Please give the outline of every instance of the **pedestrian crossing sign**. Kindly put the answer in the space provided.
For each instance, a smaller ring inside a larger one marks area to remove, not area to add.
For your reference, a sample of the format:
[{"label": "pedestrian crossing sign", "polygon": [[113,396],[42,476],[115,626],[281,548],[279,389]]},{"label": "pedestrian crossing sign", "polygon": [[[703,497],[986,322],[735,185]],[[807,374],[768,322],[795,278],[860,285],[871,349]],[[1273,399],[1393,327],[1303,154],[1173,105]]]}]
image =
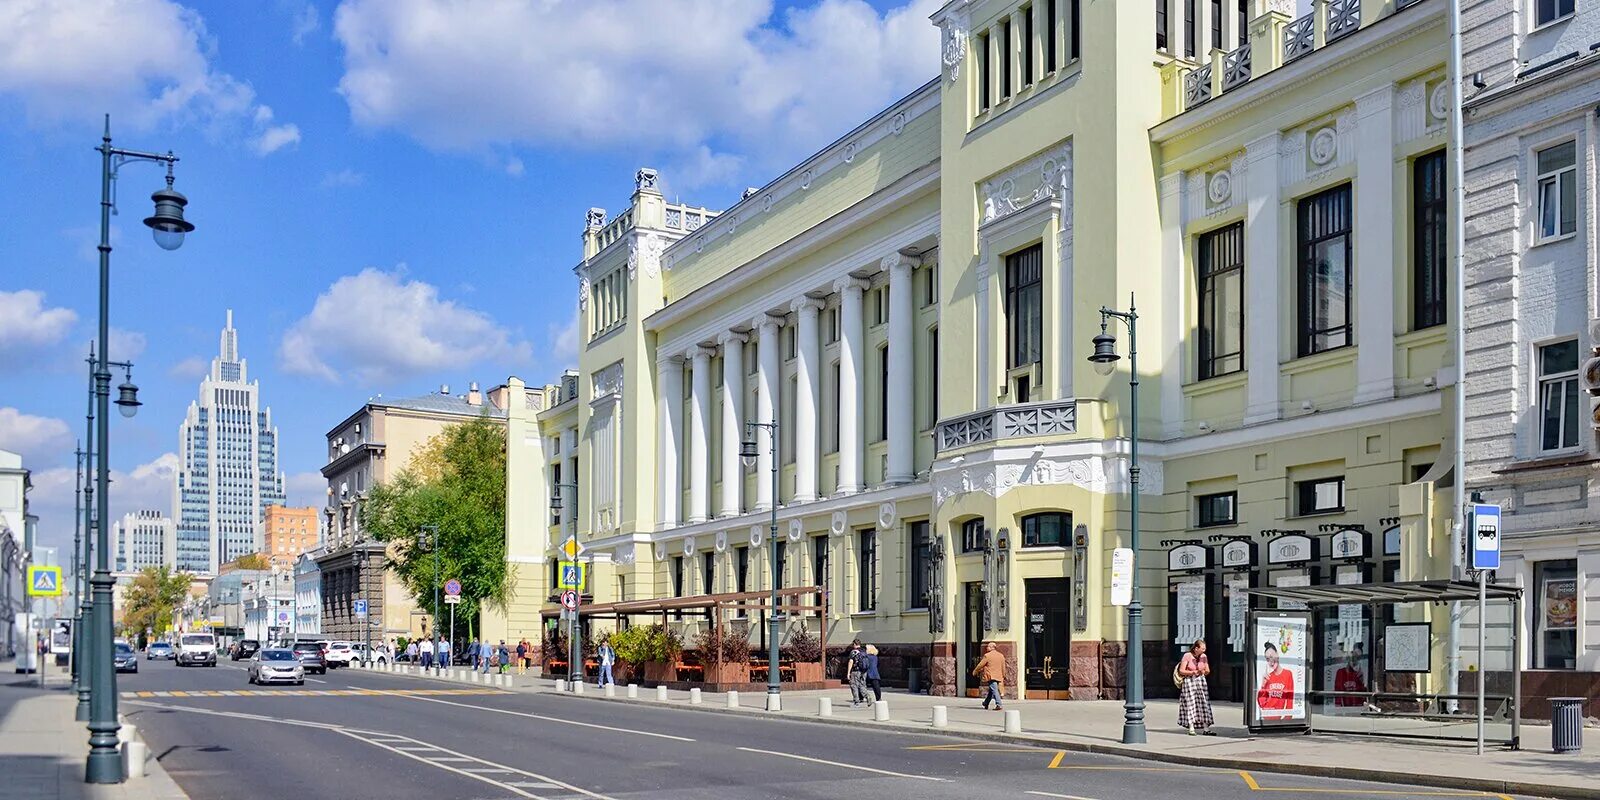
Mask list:
[{"label": "pedestrian crossing sign", "polygon": [[584,591],[586,580],[586,565],[580,562],[565,561],[559,562],[558,579],[558,589]]},{"label": "pedestrian crossing sign", "polygon": [[29,566],[28,571],[28,595],[36,596],[60,597],[63,593],[61,568],[57,566]]}]

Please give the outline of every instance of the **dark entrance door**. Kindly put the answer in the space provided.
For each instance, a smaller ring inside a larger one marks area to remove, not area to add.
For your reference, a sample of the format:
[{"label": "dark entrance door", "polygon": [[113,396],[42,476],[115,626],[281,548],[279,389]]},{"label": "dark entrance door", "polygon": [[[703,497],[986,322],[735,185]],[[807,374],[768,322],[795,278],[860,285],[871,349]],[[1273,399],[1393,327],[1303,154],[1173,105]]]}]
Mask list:
[{"label": "dark entrance door", "polygon": [[978,696],[979,691],[970,676],[971,672],[982,652],[984,627],[983,582],[970,582],[964,584],[963,633],[964,642],[960,669],[962,678],[967,688],[966,695],[974,697]]},{"label": "dark entrance door", "polygon": [[1027,696],[1031,699],[1070,699],[1070,634],[1071,628],[1069,580],[1064,577],[1026,580],[1026,678]]}]

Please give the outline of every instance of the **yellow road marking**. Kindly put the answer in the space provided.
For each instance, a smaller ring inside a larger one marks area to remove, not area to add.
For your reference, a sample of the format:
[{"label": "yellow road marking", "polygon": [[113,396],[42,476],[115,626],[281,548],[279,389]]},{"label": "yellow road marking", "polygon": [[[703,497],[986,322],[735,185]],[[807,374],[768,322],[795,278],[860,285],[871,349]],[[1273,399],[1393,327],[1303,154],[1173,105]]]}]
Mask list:
[{"label": "yellow road marking", "polygon": [[148,691],[141,691],[137,692],[137,696],[143,698],[148,698],[154,696],[154,692]]},{"label": "yellow road marking", "polygon": [[1253,791],[1260,791],[1261,787],[1249,772],[1240,770],[1238,774],[1240,775],[1248,787]]},{"label": "yellow road marking", "polygon": [[1424,789],[1410,790],[1337,789],[1327,788],[1275,787],[1262,787],[1248,771],[1238,772],[1250,790],[1260,792],[1285,792],[1311,794],[1342,795],[1370,795],[1424,797],[1485,797],[1500,800],[1512,800],[1504,795],[1485,792],[1452,790],[1432,791]]},{"label": "yellow road marking", "polygon": [[1066,753],[1063,749],[1062,751],[1057,751],[1048,768],[1053,769],[1058,768]]},{"label": "yellow road marking", "polygon": [[189,696],[189,693],[184,691],[172,691],[170,694],[175,697],[185,697]]}]

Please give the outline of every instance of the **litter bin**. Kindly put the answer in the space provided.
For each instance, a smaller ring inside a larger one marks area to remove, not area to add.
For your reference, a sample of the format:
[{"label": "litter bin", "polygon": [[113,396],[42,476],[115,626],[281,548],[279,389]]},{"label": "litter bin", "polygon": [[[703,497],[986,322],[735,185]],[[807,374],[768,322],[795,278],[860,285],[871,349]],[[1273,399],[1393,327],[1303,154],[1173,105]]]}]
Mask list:
[{"label": "litter bin", "polygon": [[922,670],[918,667],[909,667],[907,671],[908,687],[908,691],[913,694],[918,694],[922,692],[922,688],[920,676]]},{"label": "litter bin", "polygon": [[1552,730],[1552,744],[1553,752],[1558,753],[1581,752],[1582,747],[1584,715],[1583,710],[1584,697],[1564,697],[1562,698],[1550,698]]}]

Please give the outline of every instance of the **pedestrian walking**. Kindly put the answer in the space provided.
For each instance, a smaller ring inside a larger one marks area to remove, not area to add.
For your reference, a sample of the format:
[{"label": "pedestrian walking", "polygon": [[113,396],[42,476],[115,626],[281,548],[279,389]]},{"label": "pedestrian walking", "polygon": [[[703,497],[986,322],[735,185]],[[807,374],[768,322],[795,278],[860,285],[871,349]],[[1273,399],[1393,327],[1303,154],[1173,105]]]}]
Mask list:
[{"label": "pedestrian walking", "polygon": [[480,656],[481,648],[480,641],[475,638],[469,642],[467,653],[470,669],[475,670],[479,667],[478,661]]},{"label": "pedestrian walking", "polygon": [[505,673],[510,666],[510,651],[505,641],[501,640],[499,644],[497,653],[499,661],[499,673]]},{"label": "pedestrian walking", "polygon": [[882,701],[882,684],[879,666],[878,650],[874,645],[868,644],[865,649],[865,680],[868,686],[872,689],[875,701]]},{"label": "pedestrian walking", "polygon": [[423,638],[419,646],[422,668],[426,670],[432,668],[434,663],[434,646],[432,640],[428,638]]},{"label": "pedestrian walking", "polygon": [[410,640],[405,649],[405,655],[407,662],[413,664],[417,663],[419,652],[418,646],[416,640]]},{"label": "pedestrian walking", "polygon": [[866,702],[866,682],[865,663],[866,651],[860,640],[854,640],[847,655],[847,679],[851,689],[852,699],[851,706],[856,709]]},{"label": "pedestrian walking", "polygon": [[527,650],[527,642],[523,638],[516,646],[514,655],[517,674],[523,674]]},{"label": "pedestrian walking", "polygon": [[597,651],[598,665],[598,678],[597,682],[599,686],[616,685],[612,673],[616,655],[607,638],[602,639]]},{"label": "pedestrian walking", "polygon": [[1178,713],[1178,725],[1187,729],[1189,735],[1213,735],[1214,715],[1209,699],[1207,679],[1210,669],[1206,653],[1206,642],[1202,639],[1197,639],[1183,656],[1175,670],[1175,677],[1180,689],[1180,701]]},{"label": "pedestrian walking", "polygon": [[977,678],[984,691],[983,707],[989,710],[991,699],[994,703],[993,710],[1002,710],[1001,685],[1004,676],[1005,662],[1004,658],[999,652],[994,642],[990,641],[983,644],[984,653],[972,671],[972,675]]},{"label": "pedestrian walking", "polygon": [[452,665],[450,656],[451,648],[450,642],[448,638],[441,638],[438,647],[438,662],[441,668],[448,668]]}]

